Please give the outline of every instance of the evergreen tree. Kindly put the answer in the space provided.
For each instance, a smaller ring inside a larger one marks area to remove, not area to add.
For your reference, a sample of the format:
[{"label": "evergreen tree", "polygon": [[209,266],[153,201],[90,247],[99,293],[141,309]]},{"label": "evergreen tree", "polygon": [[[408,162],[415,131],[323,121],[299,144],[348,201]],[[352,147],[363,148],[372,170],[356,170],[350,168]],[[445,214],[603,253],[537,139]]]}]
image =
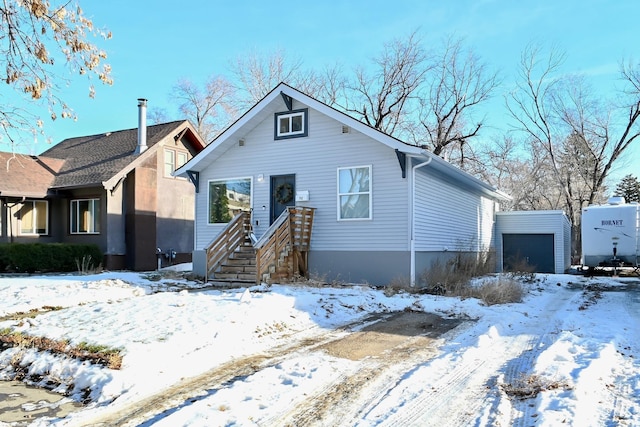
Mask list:
[{"label": "evergreen tree", "polygon": [[624,197],[626,202],[640,202],[640,182],[637,177],[630,174],[624,177],[620,182],[616,188],[615,195]]}]

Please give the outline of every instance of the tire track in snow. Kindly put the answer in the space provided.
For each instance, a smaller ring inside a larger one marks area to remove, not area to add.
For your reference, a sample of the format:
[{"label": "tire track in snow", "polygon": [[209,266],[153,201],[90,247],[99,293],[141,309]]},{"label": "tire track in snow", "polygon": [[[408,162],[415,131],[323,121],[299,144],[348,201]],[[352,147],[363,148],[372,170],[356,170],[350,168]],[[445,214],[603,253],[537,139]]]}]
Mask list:
[{"label": "tire track in snow", "polygon": [[132,402],[123,408],[94,417],[89,420],[79,420],[81,426],[102,427],[123,427],[143,425],[148,421],[154,419],[158,420],[186,404],[202,398],[203,395],[209,395],[237,379],[247,377],[261,370],[275,365],[293,353],[300,351],[306,351],[337,339],[344,335],[346,330],[369,323],[371,319],[365,318],[329,332],[318,328],[319,333],[298,339],[294,342],[266,350],[262,353],[248,356],[230,361],[197,376],[188,379],[167,389],[161,390],[156,394],[137,401]]},{"label": "tire track in snow", "polygon": [[417,365],[433,358],[437,353],[437,347],[442,339],[433,340],[425,335],[406,339],[402,344],[389,350],[379,357],[364,359],[359,365],[356,371],[337,380],[323,388],[293,409],[287,414],[283,414],[277,419],[278,423],[267,423],[262,425],[306,426],[349,425],[355,425],[362,415],[364,408],[374,405],[378,399],[388,391],[389,385],[397,383],[406,372]]},{"label": "tire track in snow", "polygon": [[[540,335],[533,335],[526,337],[519,347],[522,351],[508,362],[505,368],[502,381],[505,385],[521,382],[533,373],[535,364],[540,355],[557,339],[558,331],[562,330],[563,318],[558,314],[562,311],[577,309],[581,296],[572,291],[565,291],[566,298],[560,298],[552,299],[551,304],[545,308],[545,312],[538,315],[538,319],[530,325],[543,331]],[[503,390],[497,390],[498,394],[493,405],[496,410],[491,411],[490,419],[498,424],[501,415],[497,408],[502,401],[506,399],[511,410],[506,416],[508,424],[515,427],[526,427],[532,425],[535,421],[537,407],[527,399],[509,398]]]},{"label": "tire track in snow", "polygon": [[[556,298],[550,298],[550,304],[546,307],[544,312],[526,322],[534,330],[542,328],[546,332],[541,335],[508,335],[508,327],[499,324],[497,328],[488,325],[488,333],[483,335],[479,339],[491,339],[489,355],[481,353],[476,355],[477,349],[470,347],[460,349],[459,356],[452,360],[448,360],[449,371],[432,383],[429,389],[418,390],[395,412],[380,420],[371,419],[356,425],[405,426],[441,426],[444,422],[448,427],[473,425],[481,422],[477,418],[482,416],[488,400],[493,399],[491,406],[497,408],[501,398],[507,398],[497,387],[497,372],[504,371],[505,381],[531,369],[538,355],[546,348],[546,344],[552,341],[552,333],[561,318],[559,314],[562,309],[573,302],[574,292],[563,292]],[[498,420],[492,415],[493,421],[484,420],[481,424],[492,425],[512,425],[514,421],[528,426],[532,419],[518,407]],[[470,338],[464,333],[452,339],[462,342],[470,342]],[[494,333],[499,330],[507,332],[504,336]]]},{"label": "tire track in snow", "polygon": [[[640,383],[640,369],[638,360],[637,347],[635,349],[630,346],[628,346],[619,351],[623,357],[631,358],[631,369],[626,369],[617,375],[613,382],[608,386],[613,394],[610,411],[605,411],[606,415],[603,420],[604,424],[623,425],[631,425],[628,422],[636,410],[626,396],[634,396],[632,384],[636,384]],[[628,286],[624,292],[624,296],[621,297],[621,304],[625,311],[629,326],[633,332],[629,339],[632,343],[636,344],[640,342],[640,335],[636,325],[640,324],[640,289],[636,283]]]}]

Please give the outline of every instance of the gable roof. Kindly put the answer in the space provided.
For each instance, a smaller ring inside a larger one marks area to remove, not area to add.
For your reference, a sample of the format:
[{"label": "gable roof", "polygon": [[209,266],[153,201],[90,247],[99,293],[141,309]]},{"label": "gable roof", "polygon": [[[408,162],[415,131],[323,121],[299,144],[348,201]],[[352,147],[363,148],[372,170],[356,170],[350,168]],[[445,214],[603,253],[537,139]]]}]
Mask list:
[{"label": "gable roof", "polygon": [[138,133],[137,128],[66,139],[44,152],[41,156],[65,160],[63,165],[56,175],[50,188],[70,188],[102,185],[123,171],[131,169],[130,165],[138,159],[146,158],[156,144],[168,136],[173,136],[184,128],[191,135],[191,139],[199,150],[205,146],[204,142],[197,134],[189,122],[184,120],[155,125],[147,126],[147,143],[148,149],[142,153],[136,153]]},{"label": "gable roof", "polygon": [[336,109],[301,92],[283,82],[281,82],[261,100],[232,124],[197,155],[175,172],[175,176],[186,176],[188,171],[198,172],[205,169],[222,155],[228,149],[245,136],[265,119],[271,117],[277,112],[286,111],[284,96],[289,97],[359,132],[368,136],[374,140],[411,157],[421,158],[426,161],[431,158],[429,166],[458,181],[500,200],[510,200],[509,196],[490,185],[478,179],[449,163],[440,157],[418,146],[412,145],[386,134]]},{"label": "gable roof", "polygon": [[5,197],[12,197],[43,198],[47,195],[48,189],[54,181],[56,173],[60,171],[64,164],[64,160],[45,157],[40,157],[4,152],[0,152],[0,196]]}]

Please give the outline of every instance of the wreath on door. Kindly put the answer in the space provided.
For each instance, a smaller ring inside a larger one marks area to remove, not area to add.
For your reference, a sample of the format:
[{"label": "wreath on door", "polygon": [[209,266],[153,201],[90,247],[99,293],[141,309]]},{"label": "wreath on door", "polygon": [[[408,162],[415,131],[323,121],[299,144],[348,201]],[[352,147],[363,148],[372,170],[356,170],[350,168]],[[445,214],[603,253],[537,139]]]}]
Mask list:
[{"label": "wreath on door", "polygon": [[275,194],[275,199],[278,203],[283,205],[289,202],[293,199],[293,186],[289,183],[282,183],[276,187]]}]

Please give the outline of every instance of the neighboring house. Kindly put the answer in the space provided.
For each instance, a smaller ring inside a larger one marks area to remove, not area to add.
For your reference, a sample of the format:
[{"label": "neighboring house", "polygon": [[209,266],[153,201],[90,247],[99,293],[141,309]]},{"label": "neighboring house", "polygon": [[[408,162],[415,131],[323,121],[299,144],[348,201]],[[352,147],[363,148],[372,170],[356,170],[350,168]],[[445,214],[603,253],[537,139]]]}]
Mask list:
[{"label": "neighboring house", "polygon": [[[494,224],[500,201],[509,200],[508,196],[419,147],[404,143],[281,83],[183,167],[176,171],[176,175],[190,177],[196,188],[194,272],[215,280],[225,262],[212,261],[216,251],[206,251],[218,237],[233,235],[228,226],[232,216],[229,190],[244,195],[242,208],[250,211],[250,223],[259,248],[274,230],[270,226],[288,206],[310,208],[308,216],[313,218],[308,259],[300,258],[305,272],[329,280],[385,284],[394,279],[414,280],[436,260],[448,259],[461,252],[472,253],[494,249]],[[257,281],[270,279],[259,267]],[[298,273],[288,268],[288,278]],[[283,248],[280,259],[290,255]],[[270,271],[277,271],[279,267],[273,264]]]},{"label": "neighboring house", "polygon": [[139,128],[67,139],[57,144],[39,156],[27,156],[0,152],[0,242],[60,242],[97,244],[104,253],[103,266],[108,269],[152,270],[157,268],[159,254],[165,263],[190,261],[193,246],[194,190],[190,181],[172,176],[175,169],[188,161],[206,145],[189,121],[178,121],[150,126],[146,126],[146,100],[139,100]]}]

